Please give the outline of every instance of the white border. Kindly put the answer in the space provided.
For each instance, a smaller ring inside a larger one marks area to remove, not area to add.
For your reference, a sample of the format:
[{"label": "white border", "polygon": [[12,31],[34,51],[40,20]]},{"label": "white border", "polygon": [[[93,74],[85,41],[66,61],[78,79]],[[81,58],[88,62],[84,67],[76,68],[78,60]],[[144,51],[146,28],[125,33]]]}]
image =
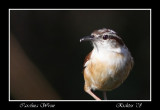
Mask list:
[{"label": "white border", "polygon": [[152,43],[152,37],[151,39],[152,35],[152,11],[150,9],[150,102],[152,99],[152,49],[151,51],[152,47],[151,49]]},{"label": "white border", "polygon": [[8,27],[9,35],[8,33],[9,40],[8,44],[9,42],[8,46],[9,44],[9,51],[8,49],[9,53],[8,51],[9,55],[9,60],[8,65],[9,63],[8,68],[9,66],[9,72],[8,70],[9,74],[8,72],[9,79],[8,77],[9,87],[8,85],[9,89],[8,87],[9,93],[8,91],[9,94],[8,95],[9,101],[11,101],[10,98],[10,9],[8,12],[9,15],[8,18],[9,16],[8,21],[9,19],[8,23],[9,21]]},{"label": "white border", "polygon": [[[9,98],[8,100],[12,102],[19,102],[23,101],[30,102],[32,101],[37,102],[43,102],[41,101],[46,102],[72,102],[76,101],[81,102],[131,102],[129,101],[134,102],[145,102],[152,101],[152,83],[151,85],[152,81],[152,76],[151,72],[152,70],[151,65],[152,61],[151,58],[152,58],[151,54],[152,56],[151,51],[152,53],[151,46],[151,39],[152,41],[151,37],[152,33],[151,27],[152,29],[152,24],[151,20],[152,22],[151,18],[152,20],[151,14],[152,16],[151,9],[120,9],[116,8],[118,9],[9,9],[8,14],[9,12],[9,19],[8,17],[9,23],[9,29],[8,27],[9,33],[9,43],[8,41],[9,45],[9,67],[8,65],[9,69],[9,79],[8,77],[9,83],[9,87],[8,85],[9,89],[8,87],[9,91],[8,98]],[[99,101],[95,100],[10,100],[10,10],[149,10],[150,12],[150,100],[103,100]]]},{"label": "white border", "polygon": [[8,9],[11,10],[152,10],[150,9],[120,9],[116,8],[118,9],[114,9],[110,8],[112,9]]}]

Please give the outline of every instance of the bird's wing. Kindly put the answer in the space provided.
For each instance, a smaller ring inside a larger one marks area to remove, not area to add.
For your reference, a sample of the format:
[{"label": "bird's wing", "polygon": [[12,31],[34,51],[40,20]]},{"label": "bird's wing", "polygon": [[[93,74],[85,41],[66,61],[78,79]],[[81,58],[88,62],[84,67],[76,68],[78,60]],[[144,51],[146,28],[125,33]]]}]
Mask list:
[{"label": "bird's wing", "polygon": [[86,67],[88,62],[90,59],[92,52],[92,50],[85,58],[84,63],[84,67]]}]

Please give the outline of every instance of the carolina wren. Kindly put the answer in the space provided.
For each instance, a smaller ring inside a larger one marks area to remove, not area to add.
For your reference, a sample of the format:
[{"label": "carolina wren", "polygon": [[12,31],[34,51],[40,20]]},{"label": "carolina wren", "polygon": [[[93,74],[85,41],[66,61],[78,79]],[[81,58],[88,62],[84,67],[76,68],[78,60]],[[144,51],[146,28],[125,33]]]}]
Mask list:
[{"label": "carolina wren", "polygon": [[96,30],[89,36],[84,37],[80,39],[80,42],[85,41],[91,41],[93,45],[93,50],[86,56],[84,64],[84,71],[83,71],[85,83],[84,86],[84,90],[95,99],[98,100],[102,100],[94,94],[91,90],[98,90],[103,91],[104,95],[104,99],[107,99],[106,95],[106,91],[109,91],[114,89],[118,87],[127,77],[133,66],[133,64],[134,62],[132,57],[131,54],[126,46],[123,41],[122,38],[117,35],[116,32],[110,29],[103,28],[103,29]]}]

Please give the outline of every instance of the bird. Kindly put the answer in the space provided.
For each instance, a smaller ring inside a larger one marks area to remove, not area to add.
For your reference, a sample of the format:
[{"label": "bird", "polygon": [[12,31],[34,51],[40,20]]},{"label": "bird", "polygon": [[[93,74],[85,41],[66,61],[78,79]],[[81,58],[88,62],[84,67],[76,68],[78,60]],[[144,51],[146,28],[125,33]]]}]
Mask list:
[{"label": "bird", "polygon": [[107,100],[107,96],[105,92],[110,91],[118,87],[125,81],[133,67],[134,63],[133,57],[132,56],[129,50],[120,36],[118,36],[116,32],[114,30],[110,29],[102,28],[103,29],[99,29],[92,32],[91,35],[83,37],[80,40],[80,42],[86,41],[90,41],[91,42],[93,46],[93,50],[85,57],[84,64],[83,74],[84,78],[84,91],[94,98],[96,100],[102,100],[97,96],[91,91],[99,90],[97,91],[102,91],[104,99],[105,100]]}]

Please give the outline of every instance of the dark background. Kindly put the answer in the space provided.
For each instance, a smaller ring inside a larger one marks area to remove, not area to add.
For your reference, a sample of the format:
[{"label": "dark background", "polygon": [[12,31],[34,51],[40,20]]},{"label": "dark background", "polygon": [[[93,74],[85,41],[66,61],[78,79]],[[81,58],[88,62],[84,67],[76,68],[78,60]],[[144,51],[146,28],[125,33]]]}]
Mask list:
[{"label": "dark background", "polygon": [[[10,28],[11,32],[16,38],[29,58],[38,68],[43,74],[46,79],[50,82],[52,86],[59,94],[63,100],[92,100],[92,97],[83,91],[84,81],[82,72],[83,68],[83,62],[86,55],[92,50],[92,46],[88,43],[80,43],[79,41],[81,37],[88,35],[96,29],[107,28],[115,30],[123,39],[125,43],[131,52],[135,63],[133,69],[130,74],[126,81],[119,87],[111,92],[107,92],[107,96],[109,100],[150,100],[150,10],[37,10],[10,10]],[[102,97],[102,93],[98,91],[94,92],[99,96]]]}]

